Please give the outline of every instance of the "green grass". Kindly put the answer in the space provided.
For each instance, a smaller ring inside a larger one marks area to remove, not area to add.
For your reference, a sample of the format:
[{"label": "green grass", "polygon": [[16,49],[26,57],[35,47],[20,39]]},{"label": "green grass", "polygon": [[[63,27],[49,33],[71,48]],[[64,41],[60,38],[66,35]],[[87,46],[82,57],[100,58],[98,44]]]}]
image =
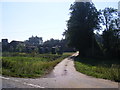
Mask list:
[{"label": "green grass", "polygon": [[56,65],[57,64],[65,58],[71,55],[71,53],[67,54],[60,55],[46,54],[37,54],[37,55],[33,57],[32,55],[24,53],[23,54],[21,53],[14,53],[14,56],[12,52],[11,56],[9,52],[9,54],[8,57],[6,53],[6,55],[3,55],[2,60],[2,75],[8,76],[19,77],[30,77],[28,78],[38,77],[42,76],[50,72]]},{"label": "green grass", "polygon": [[78,58],[78,57],[74,60],[77,60],[75,62],[75,66],[76,70],[87,75],[92,76],[97,78],[101,78],[110,80],[118,82],[120,82],[120,67],[118,63],[114,60],[115,61],[111,60],[98,60],[94,59],[82,58]]}]

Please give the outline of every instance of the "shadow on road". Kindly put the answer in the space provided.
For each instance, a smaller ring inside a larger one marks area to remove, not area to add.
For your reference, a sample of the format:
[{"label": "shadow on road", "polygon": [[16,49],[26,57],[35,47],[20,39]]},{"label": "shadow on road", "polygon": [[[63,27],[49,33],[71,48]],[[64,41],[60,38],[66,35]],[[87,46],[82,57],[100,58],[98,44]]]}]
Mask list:
[{"label": "shadow on road", "polygon": [[73,60],[77,57],[75,56],[72,56],[68,57],[68,60]]}]

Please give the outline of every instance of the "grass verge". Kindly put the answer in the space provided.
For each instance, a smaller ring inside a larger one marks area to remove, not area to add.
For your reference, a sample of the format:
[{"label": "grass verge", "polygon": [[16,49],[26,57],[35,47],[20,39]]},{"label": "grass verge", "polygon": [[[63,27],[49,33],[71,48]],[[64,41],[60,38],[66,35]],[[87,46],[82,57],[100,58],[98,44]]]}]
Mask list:
[{"label": "grass verge", "polygon": [[117,61],[116,63],[114,59],[114,61],[108,60],[98,60],[94,59],[82,58],[77,57],[76,59],[75,57],[75,66],[76,70],[84,74],[98,78],[101,78],[110,80],[118,82],[120,82],[120,67],[118,63],[117,65]]},{"label": "grass verge", "polygon": [[27,55],[26,57],[24,53],[24,56],[21,56],[20,54],[20,56],[17,54],[13,56],[10,56],[10,54],[7,58],[7,56],[3,56],[2,59],[2,75],[8,76],[19,77],[26,77],[30,78],[39,77],[44,75],[51,71],[55,66],[65,58],[71,55],[73,53],[66,54],[66,53],[62,55],[45,54],[40,54],[34,57],[31,56],[27,54]]}]

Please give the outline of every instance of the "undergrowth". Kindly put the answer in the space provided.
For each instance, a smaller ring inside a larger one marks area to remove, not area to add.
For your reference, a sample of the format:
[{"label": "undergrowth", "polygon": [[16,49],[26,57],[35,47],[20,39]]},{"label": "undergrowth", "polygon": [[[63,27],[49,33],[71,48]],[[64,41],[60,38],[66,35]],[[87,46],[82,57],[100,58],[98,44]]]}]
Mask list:
[{"label": "undergrowth", "polygon": [[76,70],[82,73],[86,74],[90,76],[95,76],[93,77],[99,78],[108,79],[113,81],[120,82],[120,65],[114,60],[98,60],[94,59],[82,58],[78,58],[78,56],[75,60],[75,66]]},{"label": "undergrowth", "polygon": [[19,77],[26,77],[30,78],[39,77],[44,75],[48,73],[61,61],[65,58],[71,55],[70,53],[68,54],[59,55],[47,54],[37,54],[37,55],[33,57],[32,55],[24,53],[23,54],[21,53],[14,53],[14,54],[13,56],[13,52],[12,54],[7,56],[5,55],[3,55],[2,60],[2,75],[8,76]]}]

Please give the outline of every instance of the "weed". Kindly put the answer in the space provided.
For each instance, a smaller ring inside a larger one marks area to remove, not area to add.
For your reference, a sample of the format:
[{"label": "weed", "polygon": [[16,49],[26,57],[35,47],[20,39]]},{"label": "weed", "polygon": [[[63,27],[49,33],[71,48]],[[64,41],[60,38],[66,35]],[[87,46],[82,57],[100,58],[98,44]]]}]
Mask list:
[{"label": "weed", "polygon": [[[115,81],[120,82],[120,66],[117,64],[111,64],[110,60],[108,65],[108,61],[102,60],[101,60],[101,64],[100,61],[88,59],[89,58],[85,59],[85,58],[81,60],[80,58],[76,58],[77,60],[75,62],[75,66],[76,70],[82,73],[92,76],[99,78],[107,79]],[[104,61],[104,65],[102,62],[102,61]],[[93,62],[94,61],[96,62]]]},{"label": "weed", "polygon": [[[28,78],[35,77],[39,77],[51,71],[54,67],[57,64],[62,60],[72,54],[59,55],[47,54],[38,54],[34,57],[33,58],[31,54],[21,53],[5,53],[2,58],[2,75],[12,76],[17,77],[30,77]],[[7,57],[7,54],[11,54],[9,55]]]}]

